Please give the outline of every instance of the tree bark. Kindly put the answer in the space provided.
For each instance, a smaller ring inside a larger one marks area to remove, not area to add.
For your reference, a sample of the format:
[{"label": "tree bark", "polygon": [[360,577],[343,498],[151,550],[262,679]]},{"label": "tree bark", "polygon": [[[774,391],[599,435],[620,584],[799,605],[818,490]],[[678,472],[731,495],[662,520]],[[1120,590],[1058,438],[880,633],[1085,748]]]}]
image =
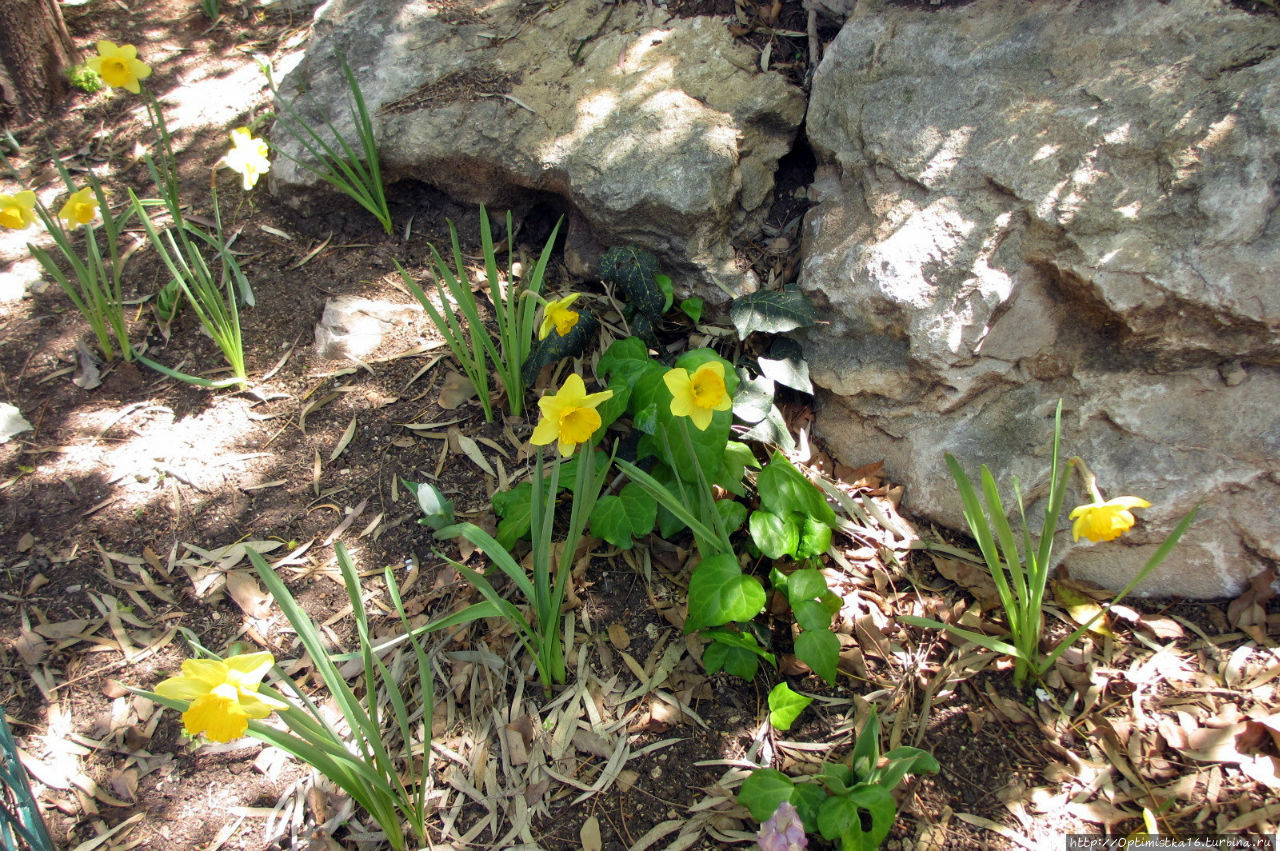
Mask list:
[{"label": "tree bark", "polygon": [[68,86],[67,70],[79,61],[79,54],[68,33],[56,0],[0,0],[0,120],[7,120],[15,115],[29,119],[44,114],[66,94]]}]

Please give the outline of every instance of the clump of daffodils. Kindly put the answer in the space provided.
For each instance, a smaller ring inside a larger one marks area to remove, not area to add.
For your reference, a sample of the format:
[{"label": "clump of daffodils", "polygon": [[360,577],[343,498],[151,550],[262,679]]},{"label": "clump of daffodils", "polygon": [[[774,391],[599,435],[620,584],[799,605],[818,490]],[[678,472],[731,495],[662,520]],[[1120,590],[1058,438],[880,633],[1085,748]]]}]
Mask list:
[{"label": "clump of daffodils", "polygon": [[611,389],[588,395],[583,379],[576,374],[570,374],[556,394],[543,396],[538,402],[542,416],[533,433],[531,443],[539,446],[557,443],[561,457],[569,458],[578,446],[589,441],[602,424],[602,420],[596,408],[603,402],[613,396]]},{"label": "clump of daffodils", "polygon": [[208,659],[191,659],[183,662],[181,675],[169,678],[158,685],[155,692],[162,697],[191,701],[183,715],[184,729],[192,736],[203,734],[215,742],[228,742],[243,736],[247,730],[249,719],[265,719],[274,711],[285,709],[290,705],[258,692],[262,679],[275,662],[268,651],[232,656],[224,660]]}]

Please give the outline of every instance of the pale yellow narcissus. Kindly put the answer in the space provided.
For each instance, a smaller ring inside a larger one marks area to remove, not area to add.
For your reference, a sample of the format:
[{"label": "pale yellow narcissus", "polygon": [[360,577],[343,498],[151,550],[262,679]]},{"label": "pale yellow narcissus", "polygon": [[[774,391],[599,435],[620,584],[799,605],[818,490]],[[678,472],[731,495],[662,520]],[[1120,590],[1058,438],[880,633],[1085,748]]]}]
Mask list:
[{"label": "pale yellow narcissus", "polygon": [[548,302],[544,308],[543,315],[538,334],[539,339],[545,339],[554,327],[558,336],[563,337],[569,334],[578,322],[579,314],[569,308],[579,297],[581,293],[573,293],[563,298]]},{"label": "pale yellow narcissus", "polygon": [[1083,536],[1097,542],[1111,541],[1131,529],[1136,521],[1130,509],[1150,507],[1150,503],[1138,497],[1125,496],[1078,506],[1068,516],[1073,522],[1072,533],[1074,541]]},{"label": "pale yellow narcissus", "polygon": [[70,227],[87,224],[95,218],[97,211],[98,201],[90,187],[85,187],[72,194],[57,215]]},{"label": "pale yellow narcissus", "polygon": [[36,199],[35,193],[29,190],[24,190],[12,195],[0,194],[0,226],[10,229],[19,230],[24,229],[33,223],[35,219],[34,207]]},{"label": "pale yellow narcissus", "polygon": [[602,420],[595,408],[614,394],[611,389],[587,395],[583,379],[576,374],[570,374],[557,394],[544,396],[538,401],[542,416],[534,431],[530,442],[540,446],[556,442],[561,456],[566,458],[572,455],[577,446],[588,441],[601,426]]},{"label": "pale yellow narcissus", "polygon": [[89,58],[86,63],[88,67],[99,74],[104,82],[113,87],[124,88],[134,94],[140,94],[139,81],[148,78],[153,70],[137,58],[137,50],[135,46],[126,44],[118,46],[111,41],[102,40],[97,42],[98,56]]},{"label": "pale yellow narcissus", "polygon": [[670,408],[672,415],[689,417],[697,429],[704,431],[709,427],[715,411],[726,411],[732,409],[732,398],[726,388],[724,377],[724,364],[718,359],[701,364],[692,374],[685,369],[677,367],[670,370],[664,375],[664,382],[673,396]]},{"label": "pale yellow narcissus", "polygon": [[267,718],[273,711],[288,708],[288,704],[258,693],[260,683],[275,661],[268,651],[228,657],[224,660],[206,659],[191,659],[183,662],[181,675],[164,680],[155,689],[161,697],[192,701],[183,715],[184,728],[193,736],[203,733],[214,742],[226,742],[244,736],[249,720]]},{"label": "pale yellow narcissus", "polygon": [[270,163],[268,158],[269,148],[264,140],[254,138],[248,128],[240,127],[231,132],[232,149],[219,161],[219,165],[224,165],[242,176],[242,186],[245,191],[250,190],[256,183],[260,175],[267,173],[270,169]]}]

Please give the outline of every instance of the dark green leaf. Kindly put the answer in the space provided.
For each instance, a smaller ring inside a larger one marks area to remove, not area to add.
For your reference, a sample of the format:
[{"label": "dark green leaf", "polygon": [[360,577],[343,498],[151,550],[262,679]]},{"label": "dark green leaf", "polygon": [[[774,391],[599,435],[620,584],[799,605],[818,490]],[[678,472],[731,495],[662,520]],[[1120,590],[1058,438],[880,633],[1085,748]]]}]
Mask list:
[{"label": "dark green leaf", "polygon": [[500,544],[509,550],[514,546],[517,540],[529,537],[531,531],[532,515],[532,482],[526,481],[509,490],[495,492],[492,498],[493,509],[500,519],[494,536]]},{"label": "dark green leaf", "polygon": [[765,593],[759,581],[754,577],[743,574],[735,556],[730,553],[723,553],[702,560],[694,569],[691,576],[687,598],[689,610],[685,628],[686,632],[692,632],[705,627],[721,625],[732,621],[743,622],[751,620],[764,608]]},{"label": "dark green leaf", "polygon": [[755,820],[762,823],[768,820],[782,803],[790,800],[794,784],[788,776],[774,769],[763,768],[756,770],[743,782],[738,795],[738,801],[748,809]]},{"label": "dark green leaf", "polygon": [[760,473],[757,484],[762,503],[768,510],[781,514],[799,511],[830,526],[836,525],[835,512],[826,502],[822,492],[814,485],[779,452],[775,452],[771,460]]},{"label": "dark green leaf", "polygon": [[795,555],[798,560],[814,558],[825,554],[831,546],[832,528],[821,521],[805,514],[800,525],[800,541]]},{"label": "dark green leaf", "polygon": [[818,599],[828,592],[828,586],[820,571],[810,568],[793,571],[788,580],[787,595],[793,607],[802,601]]},{"label": "dark green leaf", "polygon": [[760,370],[765,376],[779,383],[805,393],[813,394],[813,388],[810,380],[808,366],[799,343],[788,337],[778,337],[772,344],[769,355],[758,359]]},{"label": "dark green leaf", "polygon": [[751,513],[749,521],[749,527],[752,539],[761,552],[770,559],[777,559],[794,555],[799,542],[799,527],[791,515],[780,516],[771,512],[758,510]]},{"label": "dark green leaf", "polygon": [[743,378],[734,397],[733,415],[746,423],[754,424],[761,423],[766,417],[774,406],[775,382],[771,379],[763,376],[758,378]]},{"label": "dark green leaf", "polygon": [[832,623],[832,613],[824,606],[815,600],[804,600],[792,603],[792,612],[797,624],[802,630],[811,631],[829,631]]},{"label": "dark green leaf", "polygon": [[657,258],[651,253],[636,246],[625,246],[609,249],[599,260],[600,277],[605,283],[616,289],[621,289],[632,309],[654,321],[658,320],[664,311],[666,297],[655,279],[659,266]]},{"label": "dark green leaf", "polygon": [[724,456],[724,463],[721,469],[721,474],[716,483],[727,490],[740,496],[745,496],[745,487],[743,481],[746,468],[760,469],[760,464],[756,459],[753,451],[749,445],[736,441],[730,441],[726,444]]},{"label": "dark green leaf", "polygon": [[854,749],[849,761],[855,777],[860,780],[866,779],[878,763],[880,754],[879,743],[879,727],[878,714],[873,707],[866,722],[855,743]]},{"label": "dark green leaf", "polygon": [[826,790],[819,784],[811,782],[803,782],[796,784],[790,800],[791,804],[795,807],[805,829],[806,833],[818,833],[817,818],[821,807],[828,797]]},{"label": "dark green leaf", "polygon": [[783,333],[799,328],[813,326],[816,318],[813,304],[797,286],[789,285],[782,291],[760,291],[734,300],[731,305],[730,314],[740,339],[745,339],[751,332]]},{"label": "dark green leaf", "polygon": [[780,410],[776,404],[772,404],[764,418],[753,426],[749,431],[742,435],[743,439],[756,441],[775,445],[786,451],[793,451],[796,447],[795,440],[788,428]]},{"label": "dark green leaf", "polygon": [[752,680],[757,672],[759,660],[763,659],[772,665],[777,663],[774,655],[761,648],[755,637],[748,633],[726,628],[709,629],[702,634],[712,642],[704,649],[703,662],[709,675],[721,670],[746,680]]},{"label": "dark green leaf", "polygon": [[731,534],[739,529],[746,522],[748,510],[745,505],[734,500],[724,499],[718,500],[715,504],[724,524],[726,532]]},{"label": "dark green leaf", "polygon": [[611,380],[613,372],[618,369],[642,371],[651,364],[657,364],[648,356],[647,349],[642,341],[633,336],[614,341],[601,356],[596,367],[597,375],[607,380]]},{"label": "dark green leaf", "polygon": [[861,784],[850,791],[848,800],[870,814],[872,823],[871,829],[865,833],[864,847],[870,850],[875,849],[887,838],[897,814],[897,805],[889,791],[882,786],[870,784]]},{"label": "dark green leaf", "polygon": [[563,338],[553,328],[546,338],[535,341],[529,355],[522,368],[522,378],[527,386],[533,386],[541,369],[564,358],[582,356],[595,339],[599,329],[599,322],[594,316],[584,311],[578,311],[579,317],[573,328]]},{"label": "dark green leaf", "polygon": [[940,769],[937,760],[928,753],[916,748],[904,746],[892,750],[884,755],[887,761],[884,766],[873,771],[874,782],[887,790],[893,790],[906,774],[937,773]]},{"label": "dark green leaf", "polygon": [[813,670],[819,676],[829,684],[835,685],[840,646],[838,638],[828,629],[804,630],[796,638],[794,645],[796,656]]},{"label": "dark green leaf", "polygon": [[784,682],[781,682],[772,689],[768,697],[768,703],[770,711],[770,724],[776,729],[782,731],[788,730],[802,711],[812,702],[813,698],[796,693]]},{"label": "dark green leaf", "polygon": [[828,840],[842,839],[847,832],[861,833],[861,828],[857,805],[844,796],[832,796],[825,801],[819,810],[817,822],[820,834]]},{"label": "dark green leaf", "polygon": [[633,537],[642,536],[653,529],[657,514],[657,501],[633,482],[625,485],[617,495],[605,495],[600,497],[590,515],[590,530],[592,534],[622,549],[631,549]]}]

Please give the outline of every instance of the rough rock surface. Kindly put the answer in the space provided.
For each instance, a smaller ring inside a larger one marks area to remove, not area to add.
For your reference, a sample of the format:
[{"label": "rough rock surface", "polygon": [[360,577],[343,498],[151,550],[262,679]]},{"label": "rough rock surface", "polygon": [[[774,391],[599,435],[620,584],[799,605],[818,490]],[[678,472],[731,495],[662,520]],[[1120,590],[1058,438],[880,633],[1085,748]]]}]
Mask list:
[{"label": "rough rock surface", "polygon": [[863,0],[830,46],[814,79],[807,129],[820,165],[805,231],[801,285],[829,309],[831,323],[809,338],[806,348],[814,381],[828,390],[817,428],[852,465],[884,458],[893,477],[907,486],[906,509],[960,529],[964,524],[942,454],[951,451],[972,474],[985,461],[1003,482],[1016,473],[1027,491],[1043,484],[1054,405],[1064,399],[1064,449],[1090,463],[1106,496],[1139,495],[1153,502],[1135,531],[1117,543],[1060,547],[1073,574],[1118,588],[1142,565],[1176,522],[1202,498],[1200,520],[1143,591],[1201,597],[1228,594],[1280,557],[1280,281],[1280,21],[1209,0],[1012,3],[988,0],[939,9]]},{"label": "rough rock surface", "polygon": [[[777,160],[790,150],[804,114],[804,94],[777,73],[759,73],[755,52],[734,41],[722,18],[673,18],[660,6],[575,0],[543,5],[507,0],[484,4],[430,2],[426,0],[332,0],[317,12],[315,35],[302,62],[282,81],[281,94],[318,127],[320,110],[351,140],[356,139],[338,54],[347,56],[373,117],[387,183],[408,179],[424,181],[463,201],[520,207],[544,202],[569,214],[572,254],[590,260],[603,247],[632,242],[654,251],[671,271],[736,292],[752,289],[752,279],[736,266],[729,239],[739,230],[760,221],[768,210]],[[313,176],[280,157],[271,171],[274,190],[290,195],[290,187],[315,183]],[[277,130],[272,141],[297,158],[303,151]]]}]

